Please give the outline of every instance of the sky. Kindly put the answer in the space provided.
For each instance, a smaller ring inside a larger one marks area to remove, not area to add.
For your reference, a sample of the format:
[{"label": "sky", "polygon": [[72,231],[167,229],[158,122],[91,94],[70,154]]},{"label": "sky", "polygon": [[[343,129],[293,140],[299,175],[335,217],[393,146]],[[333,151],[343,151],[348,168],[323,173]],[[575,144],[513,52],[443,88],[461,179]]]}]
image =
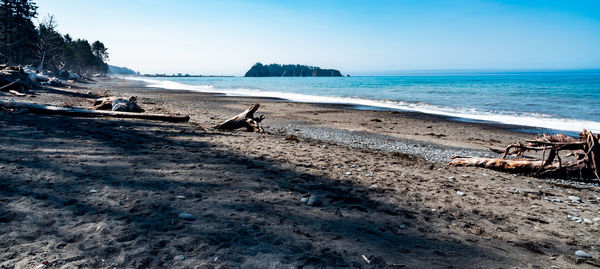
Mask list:
[{"label": "sky", "polygon": [[552,69],[600,69],[600,0],[569,0],[562,1],[472,0],[441,1],[413,0],[380,1],[374,0],[307,0],[297,1],[275,0],[250,1],[230,0],[208,1],[196,0],[109,0],[95,1],[73,0],[33,0],[38,6],[38,20],[52,13],[58,22],[58,32],[91,41],[100,40],[109,48],[109,64],[128,67],[143,73],[184,73],[208,75],[242,75],[255,63],[305,64],[340,70],[343,74],[360,75],[390,74],[414,70],[529,70]]}]

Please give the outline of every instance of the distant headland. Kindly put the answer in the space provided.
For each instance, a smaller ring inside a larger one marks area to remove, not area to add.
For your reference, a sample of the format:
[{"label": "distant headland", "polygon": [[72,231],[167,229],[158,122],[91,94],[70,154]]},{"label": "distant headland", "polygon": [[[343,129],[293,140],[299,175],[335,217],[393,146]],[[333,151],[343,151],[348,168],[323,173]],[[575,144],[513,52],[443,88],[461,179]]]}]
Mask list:
[{"label": "distant headland", "polygon": [[320,67],[301,65],[288,65],[274,64],[264,65],[261,63],[256,63],[246,72],[245,77],[341,77],[342,75],[339,70],[331,69],[321,69]]}]

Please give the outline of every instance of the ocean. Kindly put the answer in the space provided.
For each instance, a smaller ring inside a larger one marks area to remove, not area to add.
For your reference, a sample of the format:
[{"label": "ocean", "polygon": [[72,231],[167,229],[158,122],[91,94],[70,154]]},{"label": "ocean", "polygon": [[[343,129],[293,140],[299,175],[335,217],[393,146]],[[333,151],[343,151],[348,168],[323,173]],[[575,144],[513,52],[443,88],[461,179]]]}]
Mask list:
[{"label": "ocean", "polygon": [[146,81],[149,87],[156,87],[203,92],[222,93],[227,95],[273,97],[299,102],[346,104],[354,105],[358,109],[364,108],[411,111],[448,116],[462,120],[491,122],[562,131],[574,133],[586,129],[600,133],[600,70],[586,71],[548,72],[524,72],[444,74],[415,74],[399,76],[311,77],[265,77],[261,78],[241,77],[202,77],[130,78]]}]

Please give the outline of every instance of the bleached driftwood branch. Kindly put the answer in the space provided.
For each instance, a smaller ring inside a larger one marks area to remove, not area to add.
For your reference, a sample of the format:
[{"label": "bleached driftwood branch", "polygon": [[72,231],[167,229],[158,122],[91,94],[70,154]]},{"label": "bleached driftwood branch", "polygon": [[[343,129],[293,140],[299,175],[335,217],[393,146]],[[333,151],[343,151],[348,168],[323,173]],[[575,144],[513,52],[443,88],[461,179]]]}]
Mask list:
[{"label": "bleached driftwood branch", "polygon": [[241,128],[246,128],[246,131],[263,133],[265,131],[258,124],[264,119],[264,115],[259,116],[258,118],[254,117],[254,114],[260,106],[258,103],[253,105],[243,112],[221,123],[213,128],[224,130],[231,130]]}]

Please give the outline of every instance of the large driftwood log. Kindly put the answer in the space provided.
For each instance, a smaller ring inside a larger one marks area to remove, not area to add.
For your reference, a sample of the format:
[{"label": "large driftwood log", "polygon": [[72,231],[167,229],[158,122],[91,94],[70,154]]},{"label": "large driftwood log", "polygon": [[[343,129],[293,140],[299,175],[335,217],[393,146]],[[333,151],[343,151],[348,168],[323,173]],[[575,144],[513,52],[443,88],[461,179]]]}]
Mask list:
[{"label": "large driftwood log", "polygon": [[254,117],[254,114],[260,106],[258,103],[253,105],[243,112],[221,123],[213,128],[224,130],[232,130],[240,128],[246,128],[247,131],[252,132],[259,132],[261,133],[266,132],[258,124],[264,119],[264,115],[259,116],[258,118]]},{"label": "large driftwood log", "polygon": [[[508,146],[502,156],[496,159],[492,158],[466,157],[454,157],[450,165],[461,166],[470,166],[481,167],[504,171],[519,173],[532,174],[545,177],[564,177],[584,179],[595,178],[600,181],[600,146],[598,145],[599,135],[594,135],[590,131],[584,130],[579,135],[579,140],[565,135],[544,135],[535,139],[528,140],[524,143],[515,143]],[[523,154],[530,151],[542,151],[542,155],[541,159],[533,158],[523,158]],[[561,155],[561,151],[569,151],[569,154],[563,154],[563,158],[567,157],[570,159],[562,160]],[[507,159],[508,156],[516,156],[516,159]]]},{"label": "large driftwood log", "polygon": [[0,91],[7,91],[11,90],[19,92],[27,91],[36,87],[34,82],[30,78],[24,71],[21,67],[17,66],[4,65],[0,65]]},{"label": "large driftwood log", "polygon": [[174,115],[150,113],[138,113],[126,112],[112,111],[92,110],[80,108],[65,107],[18,102],[11,102],[0,100],[0,108],[25,109],[32,113],[54,115],[61,115],[85,117],[102,117],[125,118],[135,118],[153,120],[172,122],[186,122],[189,120],[189,116],[185,115]]}]

